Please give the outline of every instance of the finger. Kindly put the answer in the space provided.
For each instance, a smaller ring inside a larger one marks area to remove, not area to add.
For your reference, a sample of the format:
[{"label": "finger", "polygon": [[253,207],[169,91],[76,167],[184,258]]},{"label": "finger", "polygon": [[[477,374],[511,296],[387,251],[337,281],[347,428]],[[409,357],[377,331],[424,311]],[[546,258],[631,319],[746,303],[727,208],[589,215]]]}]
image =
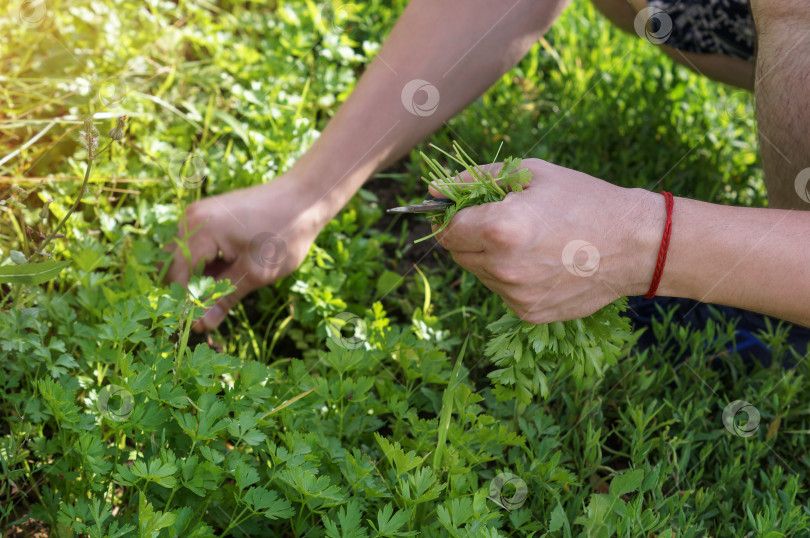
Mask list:
[{"label": "finger", "polygon": [[188,261],[182,251],[183,250],[174,242],[166,246],[165,251],[174,253],[173,255],[168,272],[166,277],[169,282],[177,282],[183,286],[187,286],[190,274]]},{"label": "finger", "polygon": [[[186,285],[191,274],[195,272],[202,262],[204,268],[204,272],[214,264],[224,262],[229,265],[236,257],[230,244],[221,242],[211,229],[203,227],[187,237],[187,254],[180,246],[175,243],[173,266],[170,271],[169,275],[171,279],[180,283]],[[183,238],[179,238],[175,241],[183,241]]]},{"label": "finger", "polygon": [[228,314],[245,296],[256,288],[256,287],[249,275],[249,271],[244,270],[240,262],[244,258],[240,258],[236,263],[232,264],[222,272],[218,280],[222,280],[229,279],[232,285],[236,286],[236,290],[229,295],[219,298],[213,307],[206,311],[202,317],[194,323],[193,328],[197,331],[211,331],[215,330]]},{"label": "finger", "polygon": [[503,289],[503,283],[498,280],[490,275],[485,269],[481,269],[476,273],[476,276],[481,283],[488,289],[502,298],[507,296]]},{"label": "finger", "polygon": [[463,252],[453,251],[451,254],[455,262],[469,272],[479,277],[484,274],[483,265],[484,267],[485,259],[483,252]]},{"label": "finger", "polygon": [[[503,162],[497,162],[495,163],[490,163],[477,165],[473,170],[476,175],[480,177],[483,173],[487,173],[496,178],[500,171],[503,167]],[[466,171],[460,175],[465,176],[471,175]],[[468,180],[466,177],[462,181],[472,181],[472,177]]]},{"label": "finger", "polygon": [[432,183],[427,187],[429,187],[429,191],[430,195],[436,198],[446,198],[446,196],[440,192],[434,187],[433,183]]},{"label": "finger", "polygon": [[197,235],[198,230],[193,230],[189,234],[189,219],[187,214],[181,218],[178,224],[178,230],[171,242],[164,247],[164,252],[169,252],[173,254],[171,264],[166,276],[167,280],[177,282],[184,286],[187,286],[193,267],[187,254],[191,252],[191,243],[190,239]]},{"label": "finger", "polygon": [[221,244],[217,241],[217,237],[213,236],[210,231],[204,229],[188,238],[188,247],[190,254],[191,270],[195,272],[201,263],[208,264],[222,257],[228,261],[233,261],[233,258],[226,256]]},{"label": "finger", "polygon": [[[191,259],[188,259],[183,248],[175,244],[174,255],[168,275],[171,280],[186,286],[193,271],[197,268],[200,261],[208,263],[218,258],[220,250],[215,242],[209,237],[191,236],[187,244],[188,253]],[[176,239],[176,241],[182,241],[182,239]]]},{"label": "finger", "polygon": [[512,301],[507,297],[499,294],[504,303],[506,304],[513,313],[522,319],[524,312],[521,306],[516,303]]},{"label": "finger", "polygon": [[[453,187],[447,184],[450,182],[455,183],[472,183],[476,180],[469,172],[465,170],[445,183],[434,181],[429,184],[429,191],[432,196],[440,198],[448,198],[442,191],[446,191],[448,187]],[[476,176],[480,177],[486,172],[496,177],[504,163],[493,163],[489,164],[479,165],[473,169]]]},{"label": "finger", "polygon": [[[202,216],[201,204],[192,204],[187,209],[178,223],[178,230],[172,242],[165,246],[164,251],[173,253],[173,260],[167,275],[168,279],[187,285],[189,277],[201,257],[194,252],[200,250],[201,240],[209,235],[205,232],[205,227],[211,216]],[[213,257],[217,257],[217,252],[213,252]],[[211,245],[205,245],[210,249]],[[209,252],[206,256],[212,256]]]},{"label": "finger", "polygon": [[442,232],[436,235],[438,242],[447,250],[454,252],[481,253],[485,250],[481,232],[484,218],[488,211],[487,205],[464,208],[455,215]]}]

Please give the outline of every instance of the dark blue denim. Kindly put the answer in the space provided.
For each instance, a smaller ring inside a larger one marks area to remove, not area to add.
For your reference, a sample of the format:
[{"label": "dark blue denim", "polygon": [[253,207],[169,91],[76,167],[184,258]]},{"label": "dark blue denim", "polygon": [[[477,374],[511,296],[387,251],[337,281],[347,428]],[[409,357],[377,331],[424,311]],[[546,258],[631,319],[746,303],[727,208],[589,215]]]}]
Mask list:
[{"label": "dark blue denim", "polygon": [[[640,297],[629,297],[627,316],[631,319],[635,329],[648,328],[639,341],[639,345],[645,348],[656,344],[651,327],[653,319],[661,317],[657,305],[665,312],[674,306],[678,307],[671,321],[677,324],[697,328],[703,328],[709,319],[717,319],[710,307],[727,321],[737,318],[735,344],[726,351],[738,353],[748,365],[756,360],[766,367],[770,366],[772,361],[772,351],[756,334],[766,329],[766,316],[737,308],[720,305],[711,305],[689,299],[662,297],[647,299]],[[810,342],[810,329],[791,324],[787,343],[803,356],[807,351],[807,347]],[[786,358],[782,366],[786,368],[793,368],[796,362]],[[773,328],[779,323],[778,319],[770,318]]]}]

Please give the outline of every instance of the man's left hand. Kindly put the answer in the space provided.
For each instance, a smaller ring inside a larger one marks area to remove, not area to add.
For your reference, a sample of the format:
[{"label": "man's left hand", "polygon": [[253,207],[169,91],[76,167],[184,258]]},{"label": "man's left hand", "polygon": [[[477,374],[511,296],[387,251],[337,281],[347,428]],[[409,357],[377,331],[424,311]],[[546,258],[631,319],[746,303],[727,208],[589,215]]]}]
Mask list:
[{"label": "man's left hand", "polygon": [[[503,201],[485,204],[460,210],[445,230],[436,236],[441,245],[450,251],[455,261],[479,278],[484,285],[499,295],[520,318],[531,323],[544,323],[585,317],[621,296],[642,294],[647,291],[654,269],[665,218],[663,197],[642,189],[621,188],[585,174],[536,159],[524,159],[521,167],[530,170],[533,179],[522,192],[510,192]],[[458,180],[468,182],[472,179],[464,172]],[[496,162],[491,171],[494,176],[502,165]],[[441,195],[431,188],[432,195]]]}]

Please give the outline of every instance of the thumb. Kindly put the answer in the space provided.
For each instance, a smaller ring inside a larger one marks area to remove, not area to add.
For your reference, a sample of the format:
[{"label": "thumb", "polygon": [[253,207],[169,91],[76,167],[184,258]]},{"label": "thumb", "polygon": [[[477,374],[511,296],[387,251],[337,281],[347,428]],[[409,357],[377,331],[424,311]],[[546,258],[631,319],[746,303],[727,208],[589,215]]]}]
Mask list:
[{"label": "thumb", "polygon": [[[503,166],[502,162],[479,165],[474,169],[475,174],[479,176],[484,172],[491,174],[493,176],[497,176]],[[465,171],[452,178],[452,181],[459,183],[472,183],[476,181],[468,171]],[[443,186],[440,182],[437,189],[437,183],[434,179],[429,185],[429,191],[432,196],[440,198],[448,198],[440,192]]]},{"label": "thumb", "polygon": [[429,183],[429,191],[430,195],[436,198],[446,198],[446,196],[445,196],[441,193],[434,187],[433,183]]}]

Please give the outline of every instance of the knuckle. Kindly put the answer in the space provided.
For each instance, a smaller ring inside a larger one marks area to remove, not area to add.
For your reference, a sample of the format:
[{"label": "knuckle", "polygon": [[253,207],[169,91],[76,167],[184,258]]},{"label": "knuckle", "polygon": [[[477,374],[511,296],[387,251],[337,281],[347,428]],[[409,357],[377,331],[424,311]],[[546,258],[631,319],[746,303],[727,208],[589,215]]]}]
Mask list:
[{"label": "knuckle", "polygon": [[201,212],[202,208],[202,203],[199,201],[193,201],[186,209],[186,216],[190,218],[197,216]]},{"label": "knuckle", "polygon": [[524,321],[531,324],[536,325],[548,323],[547,317],[541,314],[535,313],[527,315]]},{"label": "knuckle", "polygon": [[518,305],[514,305],[513,310],[518,318],[519,318],[523,321],[528,321],[529,315],[530,317],[530,312],[527,311],[522,307]]},{"label": "knuckle", "polygon": [[246,262],[244,282],[251,290],[270,284],[291,274],[300,266],[303,260],[296,257],[288,257],[279,263],[270,263],[258,256],[252,255]]},{"label": "knuckle", "polygon": [[186,219],[191,223],[199,224],[203,222],[211,216],[207,205],[202,201],[194,201],[186,208]]},{"label": "knuckle", "polygon": [[495,220],[483,229],[482,236],[485,242],[493,244],[497,246],[511,246],[513,230],[511,224],[503,220]]},{"label": "knuckle", "polygon": [[494,220],[485,227],[482,232],[482,236],[484,241],[491,244],[497,248],[508,250],[524,250],[524,246],[529,242],[531,230],[526,225],[525,221],[521,222],[520,219],[511,216],[507,216]]},{"label": "knuckle", "polygon": [[511,303],[516,309],[516,315],[520,310],[522,320],[536,324],[549,322],[549,311],[547,307],[543,307],[542,303],[542,299],[535,294],[521,293],[519,298],[517,297],[513,298]]},{"label": "knuckle", "polygon": [[243,269],[243,273],[242,286],[251,290],[272,282],[276,272],[275,268],[265,266],[254,262],[246,263]]},{"label": "knuckle", "polygon": [[546,312],[537,310],[526,306],[519,306],[520,313],[516,312],[522,321],[536,325],[550,322],[551,320]]},{"label": "knuckle", "polygon": [[528,159],[524,159],[522,163],[523,167],[534,168],[542,168],[548,166],[548,162],[544,160],[536,158],[532,158]]},{"label": "knuckle", "polygon": [[511,266],[504,264],[500,264],[490,269],[490,274],[497,280],[506,284],[516,284],[520,283],[521,279],[519,276],[517,271]]}]

